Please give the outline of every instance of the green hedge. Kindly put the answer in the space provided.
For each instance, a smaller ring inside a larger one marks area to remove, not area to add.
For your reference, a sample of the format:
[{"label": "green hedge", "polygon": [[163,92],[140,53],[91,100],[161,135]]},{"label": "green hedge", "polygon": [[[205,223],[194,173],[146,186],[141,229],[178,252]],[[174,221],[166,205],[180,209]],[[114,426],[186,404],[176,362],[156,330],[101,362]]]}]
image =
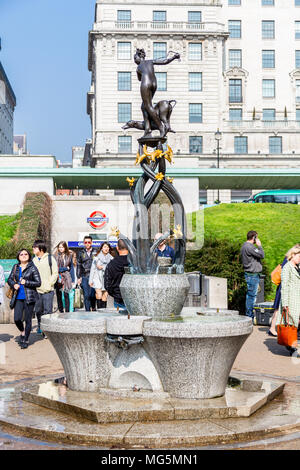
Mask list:
[{"label": "green hedge", "polygon": [[[199,271],[208,276],[213,276],[227,278],[228,294],[228,305],[230,309],[238,310],[241,314],[245,312],[245,306],[246,284],[244,278],[244,271],[240,259],[240,244],[229,240],[205,239],[204,245],[201,250],[187,252],[185,267],[185,272],[195,271]],[[263,273],[265,276],[265,295],[268,295],[272,290],[269,272],[266,264],[263,262]]]},{"label": "green hedge", "polygon": [[51,207],[52,201],[48,194],[44,193],[26,193],[23,206],[23,212],[18,217],[18,228],[13,238],[0,247],[0,259],[11,259],[15,258],[17,252],[22,248],[26,248],[30,251],[32,251],[32,245],[35,239],[41,239],[45,240],[46,244],[50,246],[51,236]]}]

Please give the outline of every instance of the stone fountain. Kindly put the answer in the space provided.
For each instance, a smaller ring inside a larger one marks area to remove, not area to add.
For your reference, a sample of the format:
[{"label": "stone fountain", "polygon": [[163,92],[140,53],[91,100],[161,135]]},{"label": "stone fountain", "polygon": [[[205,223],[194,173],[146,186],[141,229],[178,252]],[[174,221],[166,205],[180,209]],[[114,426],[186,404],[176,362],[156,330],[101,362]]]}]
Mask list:
[{"label": "stone fountain", "polygon": [[[156,87],[154,65],[165,65],[181,57],[176,52],[166,59],[146,60],[144,49],[137,49],[135,56],[138,77],[141,82],[142,109],[144,121],[129,121],[123,128],[133,127],[144,130],[144,136],[138,139],[139,146],[136,161],[141,166],[143,173],[137,180],[128,177],[131,197],[135,211],[132,240],[114,228],[114,234],[127,244],[129,267],[122,280],[120,288],[128,313],[126,317],[120,315],[114,310],[104,310],[98,313],[52,315],[43,317],[42,326],[56,350],[64,367],[68,385],[71,390],[96,392],[112,390],[127,391],[137,389],[154,393],[167,394],[171,397],[195,399],[218,397],[224,395],[230,371],[237,354],[252,330],[251,319],[224,313],[218,316],[198,315],[197,309],[183,308],[189,289],[189,283],[184,270],[186,247],[186,217],[181,197],[174,187],[171,179],[166,176],[166,162],[173,163],[173,151],[167,144],[167,133],[171,131],[170,118],[173,107],[172,102],[162,101],[153,107],[152,101]],[[174,214],[174,228],[161,235],[152,245],[149,239],[148,211],[161,191],[169,198]],[[157,257],[157,247],[167,239],[173,239],[175,255],[173,265]]]},{"label": "stone fountain", "polygon": [[[196,419],[209,416],[225,418],[231,416],[248,416],[269,400],[282,391],[282,385],[266,386],[261,382],[241,381],[229,377],[234,360],[253,328],[251,319],[241,316],[236,312],[223,310],[216,314],[196,308],[183,307],[190,286],[184,270],[187,233],[185,212],[180,196],[174,187],[171,179],[166,176],[166,161],[172,164],[173,156],[171,148],[167,144],[167,132],[173,132],[170,126],[170,118],[173,107],[170,101],[161,101],[153,108],[152,101],[156,86],[154,65],[165,65],[180,57],[177,53],[166,59],[146,60],[143,49],[138,49],[135,55],[138,77],[141,83],[143,121],[131,121],[125,125],[125,129],[133,127],[144,131],[144,136],[138,139],[139,148],[136,163],[141,165],[143,175],[136,180],[128,177],[131,196],[135,211],[132,240],[114,228],[114,234],[127,244],[129,265],[119,288],[128,312],[122,314],[116,309],[104,309],[98,312],[81,312],[47,315],[42,318],[41,326],[57,352],[63,366],[67,382],[67,390],[61,399],[53,381],[22,393],[23,400],[79,417],[102,423],[129,422],[133,420],[154,421],[164,419]],[[174,211],[174,226],[152,243],[149,239],[148,211],[161,190],[168,198]],[[173,241],[175,254],[173,264],[157,256],[157,247],[167,239]],[[228,383],[239,384],[239,392],[233,396]],[[254,393],[250,406],[248,401],[251,389]],[[223,397],[221,405],[216,397]]]}]

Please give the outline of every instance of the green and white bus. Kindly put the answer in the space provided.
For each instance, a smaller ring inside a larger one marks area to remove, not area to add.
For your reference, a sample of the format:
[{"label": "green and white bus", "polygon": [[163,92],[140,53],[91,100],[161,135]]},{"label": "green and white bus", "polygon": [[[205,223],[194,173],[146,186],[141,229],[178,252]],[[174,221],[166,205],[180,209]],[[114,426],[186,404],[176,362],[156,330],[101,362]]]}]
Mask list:
[{"label": "green and white bus", "polygon": [[281,203],[300,204],[300,190],[270,190],[268,191],[263,191],[251,196],[250,199],[243,201],[249,203]]}]

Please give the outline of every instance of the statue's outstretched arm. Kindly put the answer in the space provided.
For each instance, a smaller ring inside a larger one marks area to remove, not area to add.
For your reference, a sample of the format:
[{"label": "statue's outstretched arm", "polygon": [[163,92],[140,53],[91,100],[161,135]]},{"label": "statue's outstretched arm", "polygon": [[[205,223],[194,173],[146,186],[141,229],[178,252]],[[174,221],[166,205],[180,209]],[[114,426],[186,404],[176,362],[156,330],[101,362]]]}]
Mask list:
[{"label": "statue's outstretched arm", "polygon": [[171,57],[163,59],[157,59],[153,60],[153,64],[156,65],[166,65],[173,61],[173,60],[181,58],[179,53],[176,53]]}]

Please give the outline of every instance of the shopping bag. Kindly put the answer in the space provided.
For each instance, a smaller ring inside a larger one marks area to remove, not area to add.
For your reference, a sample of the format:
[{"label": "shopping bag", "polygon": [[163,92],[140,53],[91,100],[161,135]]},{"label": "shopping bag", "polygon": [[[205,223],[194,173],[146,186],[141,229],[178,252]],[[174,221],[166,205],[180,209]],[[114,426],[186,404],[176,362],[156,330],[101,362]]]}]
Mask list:
[{"label": "shopping bag", "polygon": [[76,286],[76,288],[74,290],[74,298],[73,307],[76,308],[82,308],[83,306],[83,290],[79,287],[81,286]]},{"label": "shopping bag", "polygon": [[278,344],[285,346],[293,347],[297,347],[297,327],[294,325],[290,325],[288,320],[292,318],[289,315],[288,308],[283,308],[282,313],[282,315],[280,323],[277,327],[277,340]]}]

